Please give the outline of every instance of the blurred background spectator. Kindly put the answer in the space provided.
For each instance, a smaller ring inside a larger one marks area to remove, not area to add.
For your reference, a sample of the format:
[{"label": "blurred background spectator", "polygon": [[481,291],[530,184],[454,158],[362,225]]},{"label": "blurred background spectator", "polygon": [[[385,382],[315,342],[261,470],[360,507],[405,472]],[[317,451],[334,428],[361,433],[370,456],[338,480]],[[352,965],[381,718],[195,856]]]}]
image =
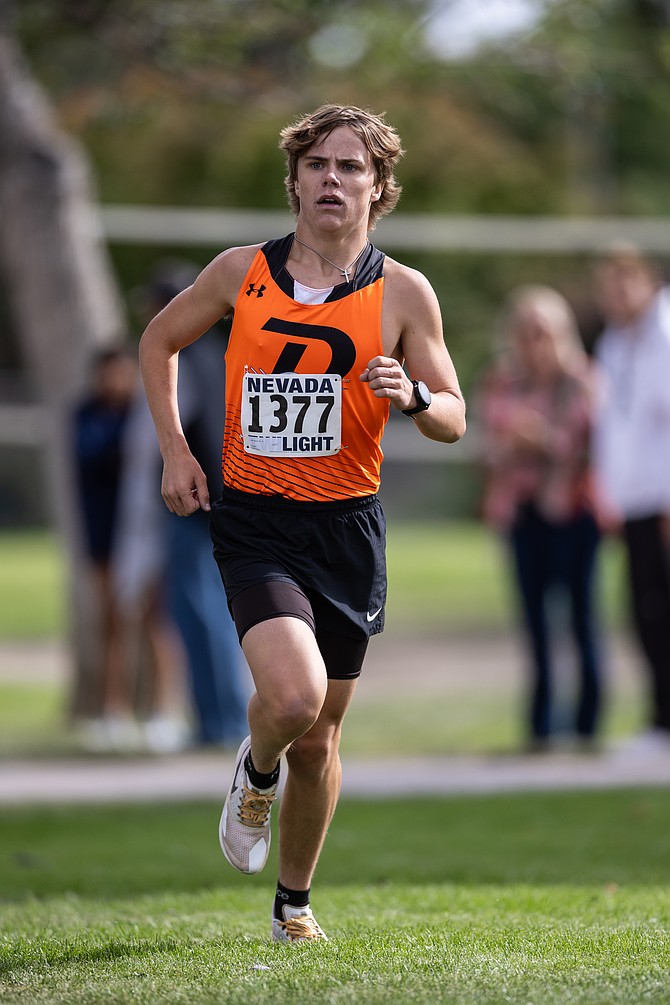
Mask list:
[{"label": "blurred background spectator", "polygon": [[[130,414],[126,439],[122,529],[117,568],[117,586],[125,609],[132,609],[137,597],[157,582],[164,584],[168,610],[178,629],[185,648],[189,693],[195,720],[192,741],[197,745],[220,744],[236,748],[248,731],[247,708],[251,685],[249,672],[239,644],[212,552],[208,514],[201,510],[185,519],[168,512],[159,493],[162,467],[155,431],[144,395],[141,391]],[[180,353],[178,391],[183,427],[189,446],[206,474],[212,500],[222,491],[221,456],[224,422],[224,389],[227,330],[223,322]],[[146,286],[139,293],[139,307],[145,323],[194,280],[198,267],[180,260],[166,260],[156,263]],[[156,724],[155,732],[169,731],[169,723]]]},{"label": "blurred background spectator", "polygon": [[601,703],[601,669],[594,608],[594,575],[599,534],[593,512],[589,457],[594,397],[588,359],[580,340],[574,315],[566,299],[553,288],[538,285],[518,287],[511,295],[502,324],[504,352],[486,373],[479,393],[478,410],[484,438],[484,452],[487,475],[483,506],[484,518],[503,533],[508,544],[514,585],[521,605],[530,665],[527,730],[529,750],[545,750],[556,727],[554,694],[556,685],[554,660],[559,604],[567,601],[572,635],[576,646],[579,688],[570,728],[584,745],[593,742],[598,727]]},{"label": "blurred background spectator", "polygon": [[97,672],[89,683],[92,690],[88,703],[90,714],[79,724],[82,741],[92,751],[136,751],[143,745],[139,724],[137,720],[138,696],[137,652],[130,628],[136,626],[135,640],[144,637],[148,643],[150,677],[145,695],[147,722],[145,728],[151,733],[153,722],[163,720],[171,701],[174,672],[174,646],[158,597],[145,597],[129,617],[120,605],[115,584],[114,567],[119,535],[122,488],[125,480],[125,441],[132,406],[139,392],[139,373],[134,351],[127,345],[98,352],[92,364],[90,392],[74,411],[74,450],[83,537],[96,603],[90,608],[97,621],[94,631],[97,643]]},{"label": "blurred background spectator", "polygon": [[595,350],[603,373],[603,391],[597,425],[597,467],[604,525],[610,530],[621,532],[625,546],[630,600],[636,637],[649,674],[648,728],[625,747],[628,751],[651,752],[670,751],[670,289],[661,286],[659,271],[635,247],[622,245],[602,257],[595,269],[595,289],[606,324]]}]

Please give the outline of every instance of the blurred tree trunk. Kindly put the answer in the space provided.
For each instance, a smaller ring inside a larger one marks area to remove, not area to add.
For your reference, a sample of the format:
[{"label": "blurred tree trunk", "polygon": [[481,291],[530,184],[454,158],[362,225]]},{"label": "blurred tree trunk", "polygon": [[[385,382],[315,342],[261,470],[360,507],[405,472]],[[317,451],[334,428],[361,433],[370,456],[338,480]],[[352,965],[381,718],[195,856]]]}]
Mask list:
[{"label": "blurred tree trunk", "polygon": [[[48,468],[48,491],[52,516],[64,542],[69,574],[73,676],[72,710],[75,715],[94,713],[96,700],[93,690],[96,649],[91,632],[91,594],[83,570],[78,514],[72,470],[70,419],[73,402],[82,389],[90,350],[124,334],[125,326],[121,303],[102,239],[102,230],[96,215],[87,163],[79,148],[58,130],[46,97],[31,76],[11,29],[11,10],[7,0],[0,0],[0,255],[0,267],[25,362],[48,417],[44,446]],[[35,492],[43,490],[36,477]]]}]

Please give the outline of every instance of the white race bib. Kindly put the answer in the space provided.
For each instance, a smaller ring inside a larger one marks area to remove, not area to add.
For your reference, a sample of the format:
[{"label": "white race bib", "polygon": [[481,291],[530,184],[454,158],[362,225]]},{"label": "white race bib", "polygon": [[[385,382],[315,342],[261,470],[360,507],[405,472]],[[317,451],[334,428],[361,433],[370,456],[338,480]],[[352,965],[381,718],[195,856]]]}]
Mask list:
[{"label": "white race bib", "polygon": [[335,454],[341,449],[342,379],[339,374],[257,374],[247,373],[243,376],[242,399],[242,431],[245,449],[248,453],[269,456],[317,457]]}]

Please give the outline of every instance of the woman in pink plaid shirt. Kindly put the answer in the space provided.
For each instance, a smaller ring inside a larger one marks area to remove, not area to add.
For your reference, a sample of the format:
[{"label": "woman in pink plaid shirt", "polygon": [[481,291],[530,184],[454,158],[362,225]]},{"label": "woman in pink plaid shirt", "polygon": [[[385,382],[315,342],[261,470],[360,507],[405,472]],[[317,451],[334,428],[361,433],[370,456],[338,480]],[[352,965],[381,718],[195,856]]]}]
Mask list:
[{"label": "woman in pink plaid shirt", "polygon": [[484,451],[487,479],[483,503],[484,518],[505,534],[510,546],[515,585],[520,599],[532,667],[529,708],[529,745],[532,750],[546,749],[557,726],[552,717],[552,691],[556,685],[552,673],[550,621],[559,614],[559,601],[568,607],[570,624],[577,652],[580,684],[571,729],[584,745],[594,742],[601,702],[600,663],[594,620],[595,563],[599,536],[594,514],[590,456],[594,387],[590,364],[580,339],[573,312],[563,296],[548,286],[523,286],[513,292],[503,321],[504,353],[485,375],[480,391],[478,411],[484,437]]}]

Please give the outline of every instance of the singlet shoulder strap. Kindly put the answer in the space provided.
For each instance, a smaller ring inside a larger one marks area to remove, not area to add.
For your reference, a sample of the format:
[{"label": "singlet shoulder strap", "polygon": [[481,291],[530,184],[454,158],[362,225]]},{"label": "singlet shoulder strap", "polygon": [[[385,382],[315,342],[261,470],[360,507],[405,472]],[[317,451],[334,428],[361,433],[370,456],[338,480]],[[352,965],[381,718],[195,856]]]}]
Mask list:
[{"label": "singlet shoulder strap", "polygon": [[273,280],[285,294],[293,298],[293,278],[286,272],[285,265],[293,243],[294,234],[290,234],[283,238],[270,240],[263,245],[261,250],[265,256],[268,267]]},{"label": "singlet shoulder strap", "polygon": [[[384,254],[371,244],[369,244],[360,261],[355,275],[349,283],[336,284],[325,302],[332,302],[341,299],[377,281],[384,273]],[[263,245],[261,250],[265,256],[271,276],[279,288],[289,297],[294,298],[293,278],[285,267],[294,239],[294,234],[290,234],[283,238],[270,240]]]}]

